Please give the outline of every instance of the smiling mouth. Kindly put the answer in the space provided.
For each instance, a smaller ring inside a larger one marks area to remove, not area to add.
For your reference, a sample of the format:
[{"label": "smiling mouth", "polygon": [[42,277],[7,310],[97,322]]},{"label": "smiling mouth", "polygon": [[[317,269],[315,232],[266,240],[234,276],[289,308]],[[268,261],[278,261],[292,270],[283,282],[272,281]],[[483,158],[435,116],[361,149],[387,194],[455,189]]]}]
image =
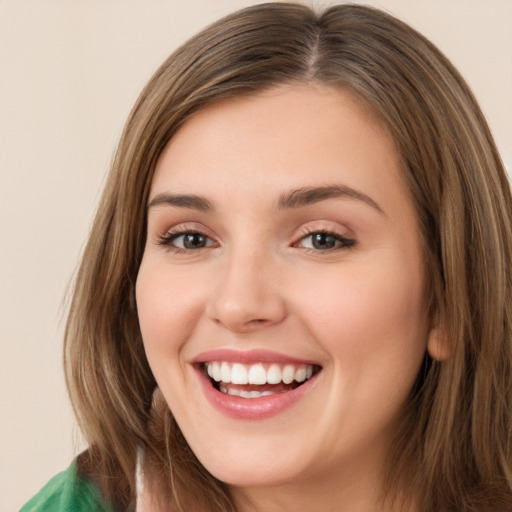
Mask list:
[{"label": "smiling mouth", "polygon": [[233,396],[250,399],[288,392],[302,385],[317,374],[321,370],[320,366],[308,364],[293,364],[263,363],[249,364],[233,363],[225,361],[211,361],[202,364],[203,373],[209,378],[212,385],[219,392]]}]

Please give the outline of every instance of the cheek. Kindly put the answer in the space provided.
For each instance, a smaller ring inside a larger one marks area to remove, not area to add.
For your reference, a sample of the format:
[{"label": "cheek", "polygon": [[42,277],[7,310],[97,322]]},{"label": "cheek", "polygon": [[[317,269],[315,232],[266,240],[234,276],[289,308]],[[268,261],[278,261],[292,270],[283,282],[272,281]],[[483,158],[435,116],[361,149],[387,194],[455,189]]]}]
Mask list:
[{"label": "cheek", "polygon": [[152,368],[160,359],[162,364],[169,358],[174,358],[190,335],[197,318],[200,314],[202,299],[200,290],[191,279],[176,272],[172,272],[164,265],[159,265],[143,259],[137,279],[136,288],[136,297],[139,322],[143,340],[148,359]]},{"label": "cheek", "polygon": [[427,329],[427,319],[423,278],[420,265],[403,266],[390,261],[383,260],[380,266],[348,266],[337,275],[331,275],[330,279],[316,280],[309,285],[310,293],[301,295],[300,307],[308,320],[308,326],[314,336],[332,356],[335,364],[341,366],[363,366],[371,362],[378,361],[373,370],[377,372],[389,365],[414,365],[422,359],[426,347]]}]

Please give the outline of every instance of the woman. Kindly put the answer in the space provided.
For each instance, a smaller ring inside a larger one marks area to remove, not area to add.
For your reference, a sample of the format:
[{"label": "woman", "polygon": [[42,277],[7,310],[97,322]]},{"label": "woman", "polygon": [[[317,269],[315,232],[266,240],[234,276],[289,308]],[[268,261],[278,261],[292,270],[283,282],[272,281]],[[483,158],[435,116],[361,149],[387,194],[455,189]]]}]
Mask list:
[{"label": "woman", "polygon": [[90,447],[66,473],[57,477],[23,510],[56,510],[57,500],[74,509],[221,511],[231,510],[478,511],[512,510],[510,434],[512,210],[507,178],[484,119],[463,78],[434,46],[405,24],[379,11],[363,6],[342,5],[317,13],[304,6],[286,3],[259,5],[228,16],[190,40],[164,63],[143,91],[127,122],[79,271],[67,326],[65,351],[68,385],[76,414]]}]

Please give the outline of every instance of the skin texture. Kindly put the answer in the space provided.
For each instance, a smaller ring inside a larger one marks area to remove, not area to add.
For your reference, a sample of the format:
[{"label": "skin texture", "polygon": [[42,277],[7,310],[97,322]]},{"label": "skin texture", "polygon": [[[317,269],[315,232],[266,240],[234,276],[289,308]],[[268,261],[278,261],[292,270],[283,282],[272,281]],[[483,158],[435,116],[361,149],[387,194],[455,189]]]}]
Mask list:
[{"label": "skin texture", "polygon": [[[428,324],[421,242],[415,211],[401,178],[401,163],[389,134],[371,111],[350,93],[314,84],[278,88],[251,97],[232,99],[210,106],[187,121],[162,152],[151,187],[150,201],[160,194],[184,194],[205,197],[213,208],[207,212],[195,207],[160,204],[149,208],[147,242],[137,281],[136,293],[140,324],[148,360],[161,391],[197,457],[214,476],[228,483],[241,510],[279,510],[324,511],[345,509],[354,512],[382,510],[377,503],[383,462],[402,407],[411,389],[427,348],[437,342]],[[216,410],[206,398],[193,362],[204,350],[265,350],[314,362],[323,368],[302,398],[284,411],[267,419],[234,419]],[[296,207],[277,209],[278,198],[294,189],[334,185],[350,187],[367,198],[342,195]],[[206,246],[184,250],[181,236],[164,245],[158,242],[170,232],[202,232]],[[311,232],[327,231],[355,242],[350,246],[338,241],[332,250],[312,246]]]}]

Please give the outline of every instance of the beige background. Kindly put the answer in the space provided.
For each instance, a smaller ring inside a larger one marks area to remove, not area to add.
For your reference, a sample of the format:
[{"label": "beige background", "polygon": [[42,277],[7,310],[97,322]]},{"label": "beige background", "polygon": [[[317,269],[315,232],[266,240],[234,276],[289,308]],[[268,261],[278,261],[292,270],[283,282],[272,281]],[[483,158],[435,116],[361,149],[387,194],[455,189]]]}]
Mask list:
[{"label": "beige background", "polygon": [[[138,93],[158,64],[181,42],[209,22],[234,9],[259,2],[239,0],[0,0],[0,381],[1,401],[0,440],[0,511],[15,511],[56,472],[65,468],[81,446],[68,405],[61,367],[62,299],[79,258],[105,174],[124,121]],[[481,102],[509,170],[512,163],[512,0],[378,0],[369,2],[402,17],[433,40],[461,70]],[[317,5],[335,2],[313,1]]]}]

